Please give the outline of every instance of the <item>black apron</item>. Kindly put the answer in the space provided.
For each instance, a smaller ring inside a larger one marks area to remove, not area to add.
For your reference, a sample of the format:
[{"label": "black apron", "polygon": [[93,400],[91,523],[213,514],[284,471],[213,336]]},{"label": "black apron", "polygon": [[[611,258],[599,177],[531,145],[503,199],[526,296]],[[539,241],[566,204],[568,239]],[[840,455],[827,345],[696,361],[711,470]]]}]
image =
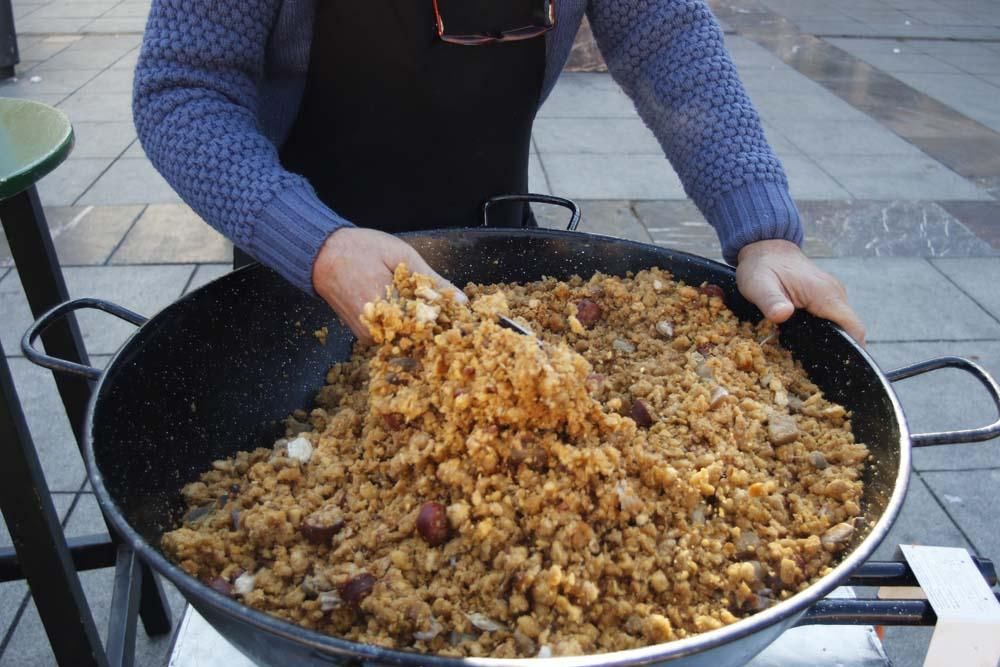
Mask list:
[{"label": "black apron", "polygon": [[[478,225],[482,203],[495,194],[528,192],[527,169],[531,130],[541,92],[545,66],[545,38],[480,46],[449,45],[437,37],[431,0],[364,0],[360,3],[318,0],[307,82],[299,114],[280,155],[285,168],[308,178],[323,203],[355,224],[391,232]],[[474,23],[480,17],[496,29],[517,27],[504,0],[441,0],[441,12],[448,28],[448,6],[468,12],[464,18]],[[531,220],[529,207],[521,204],[504,204],[490,209],[491,226],[518,226]]]}]

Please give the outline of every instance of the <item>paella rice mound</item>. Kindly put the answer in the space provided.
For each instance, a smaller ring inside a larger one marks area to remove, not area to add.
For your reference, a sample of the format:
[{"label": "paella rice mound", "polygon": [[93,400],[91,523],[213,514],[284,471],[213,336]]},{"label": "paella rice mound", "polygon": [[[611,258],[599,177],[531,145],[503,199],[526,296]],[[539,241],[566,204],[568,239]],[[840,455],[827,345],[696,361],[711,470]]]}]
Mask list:
[{"label": "paella rice mound", "polygon": [[[599,653],[671,641],[731,624],[801,590],[826,573],[860,527],[862,474],[869,450],[852,437],[849,413],[826,398],[778,343],[773,325],[741,322],[726,307],[718,286],[685,286],[656,268],[622,278],[606,276],[465,288],[471,303],[461,305],[428,279],[400,267],[388,297],[367,306],[363,316],[376,342],[330,370],[314,410],[289,417],[286,435],[273,446],[221,460],[182,491],[189,509],[179,527],[163,536],[162,548],[184,570],[243,603],[303,626],[354,641],[452,656],[524,657]],[[538,339],[499,326],[498,314],[530,327]]]}]

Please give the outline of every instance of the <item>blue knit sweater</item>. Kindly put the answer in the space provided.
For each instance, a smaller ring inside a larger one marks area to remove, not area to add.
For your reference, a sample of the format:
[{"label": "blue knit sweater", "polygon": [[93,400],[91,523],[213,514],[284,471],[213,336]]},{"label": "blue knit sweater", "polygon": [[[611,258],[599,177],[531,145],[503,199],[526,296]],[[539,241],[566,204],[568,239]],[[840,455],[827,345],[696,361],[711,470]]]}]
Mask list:
[{"label": "blue knit sweater", "polygon": [[[304,88],[313,28],[314,0],[153,0],[135,79],[133,110],[140,141],[155,167],[197,213],[244,250],[307,292],[313,293],[311,271],[315,257],[329,234],[350,223],[322,203],[304,177],[284,170],[276,153],[295,119]],[[739,249],[753,241],[778,238],[801,243],[801,226],[780,164],[766,142],[759,118],[742,86],[724,45],[721,29],[702,0],[562,0],[557,3],[557,27],[548,34],[544,100],[563,67],[585,10],[612,75],[634,102],[641,117],[654,133],[689,195],[718,232],[726,259],[734,264]]]}]

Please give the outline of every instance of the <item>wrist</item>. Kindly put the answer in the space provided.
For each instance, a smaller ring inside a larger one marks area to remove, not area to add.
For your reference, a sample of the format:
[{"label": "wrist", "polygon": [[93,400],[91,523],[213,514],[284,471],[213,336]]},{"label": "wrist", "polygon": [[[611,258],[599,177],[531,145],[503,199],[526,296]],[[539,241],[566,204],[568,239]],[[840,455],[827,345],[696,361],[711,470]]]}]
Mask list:
[{"label": "wrist", "polygon": [[786,254],[790,253],[801,254],[801,250],[797,243],[783,239],[765,239],[746,244],[738,251],[737,258],[737,263],[743,262],[753,257],[770,254]]},{"label": "wrist", "polygon": [[342,227],[329,234],[316,254],[311,271],[311,282],[315,291],[319,296],[323,297],[324,287],[330,283],[326,278],[338,268],[345,254],[351,251],[345,250],[345,246],[349,245],[351,233],[355,228],[351,227]]}]

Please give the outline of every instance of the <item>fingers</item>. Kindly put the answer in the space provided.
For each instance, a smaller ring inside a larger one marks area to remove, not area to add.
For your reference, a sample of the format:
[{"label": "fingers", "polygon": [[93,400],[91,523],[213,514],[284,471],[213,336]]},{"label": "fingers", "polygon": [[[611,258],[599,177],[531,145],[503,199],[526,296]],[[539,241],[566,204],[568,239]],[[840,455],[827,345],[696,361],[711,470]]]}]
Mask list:
[{"label": "fingers", "polygon": [[760,267],[756,270],[750,270],[737,273],[738,288],[743,295],[760,309],[765,318],[774,323],[781,323],[789,319],[794,312],[795,306],[786,291],[778,275],[765,267]]},{"label": "fingers", "polygon": [[865,345],[865,328],[849,304],[845,288],[837,279],[821,270],[801,252],[797,246],[786,241],[769,240],[753,243],[741,249],[737,271],[737,282],[741,293],[758,307],[767,319],[776,323],[784,322],[793,314],[796,307],[804,309],[814,315],[834,322],[861,344]]},{"label": "fingers", "polygon": [[468,303],[468,298],[463,291],[444,278],[433,269],[423,258],[417,251],[411,248],[411,259],[407,262],[411,271],[429,276],[433,278],[439,288],[443,291],[452,293],[456,301],[460,303]]},{"label": "fingers", "polygon": [[860,319],[848,303],[846,291],[840,283],[834,278],[825,274],[819,279],[823,284],[809,293],[808,301],[805,305],[806,310],[814,315],[831,321],[837,324],[861,345],[865,345],[865,329]]}]

